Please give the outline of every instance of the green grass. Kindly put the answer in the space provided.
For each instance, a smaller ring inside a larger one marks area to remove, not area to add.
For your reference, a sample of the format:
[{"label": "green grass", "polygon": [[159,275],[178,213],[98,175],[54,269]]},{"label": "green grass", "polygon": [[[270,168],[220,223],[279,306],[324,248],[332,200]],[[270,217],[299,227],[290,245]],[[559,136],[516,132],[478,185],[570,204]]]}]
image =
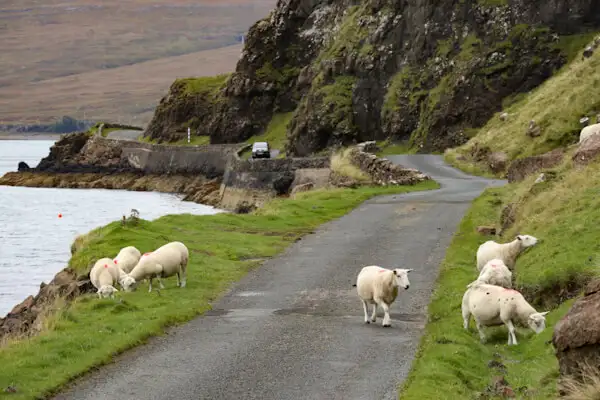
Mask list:
[{"label": "green grass", "polygon": [[[164,145],[182,146],[186,146],[191,145],[189,146],[200,145],[206,145],[210,144],[210,136],[190,136],[190,143],[187,142],[187,135],[186,137],[177,141],[173,142],[166,142],[160,143]],[[158,144],[158,140],[149,138],[149,137],[140,136],[136,139],[141,142],[154,144]]]},{"label": "green grass", "polygon": [[201,93],[208,94],[214,97],[218,94],[219,90],[225,85],[230,74],[228,73],[212,76],[183,78],[176,79],[173,85],[183,85],[183,94],[197,94]]},{"label": "green grass", "polygon": [[[596,113],[600,108],[600,52],[596,51],[590,59],[581,60],[582,45],[577,54],[574,61],[564,67],[553,77],[528,94],[522,96],[503,111],[509,114],[507,121],[500,121],[497,114],[473,137],[464,145],[446,152],[446,160],[457,167],[469,172],[470,164],[475,164],[469,153],[474,145],[487,146],[493,151],[503,151],[512,159],[542,154],[559,147],[563,147],[577,142],[581,126],[578,119],[587,115],[594,124]],[[525,134],[532,119],[541,127],[541,135],[533,139]],[[478,168],[490,172],[487,166],[480,164]],[[581,41],[574,41],[580,47]]]},{"label": "green grass", "polygon": [[99,258],[116,255],[120,248],[126,245],[134,245],[144,252],[151,250],[169,241],[181,240],[191,249],[187,288],[180,289],[175,286],[175,278],[168,278],[160,296],[156,293],[148,294],[143,284],[135,293],[119,292],[116,300],[98,299],[92,294],[84,296],[45,321],[46,330],[31,339],[6,344],[0,351],[0,388],[14,385],[18,392],[10,395],[10,399],[33,399],[50,393],[91,368],[111,361],[116,354],[140,344],[153,335],[160,335],[167,326],[187,321],[211,308],[210,303],[233,282],[258,265],[256,259],[274,256],[300,236],[310,232],[323,223],[342,216],[362,202],[375,195],[439,188],[436,182],[430,181],[413,186],[398,187],[323,190],[299,194],[295,199],[276,199],[255,213],[242,215],[222,214],[213,216],[169,215],[150,222],[141,220],[137,226],[122,226],[120,222],[114,222],[77,239],[73,247],[75,252],[68,265],[83,273]]},{"label": "green grass", "polygon": [[[467,285],[476,278],[475,254],[478,245],[492,238],[479,235],[474,229],[479,225],[495,223],[502,203],[511,192],[511,187],[488,189],[475,201],[463,220],[446,253],[429,308],[429,321],[410,374],[402,390],[402,399],[467,399],[476,398],[474,393],[483,391],[494,375],[499,375],[498,371],[488,367],[488,362],[494,359],[494,353],[499,353],[501,362],[507,367],[506,379],[513,389],[525,386],[536,393],[530,397],[518,397],[542,399],[553,398],[558,367],[552,346],[545,343],[552,338],[552,327],[568,310],[573,300],[566,302],[547,315],[547,329],[538,336],[528,329],[519,328],[517,333],[519,344],[510,348],[506,345],[508,333],[504,327],[486,328],[487,344],[481,344],[473,320],[468,333],[462,328],[461,301]],[[540,236],[545,242],[537,249],[522,256],[517,266],[517,277],[538,274],[541,281],[546,273],[551,275],[559,263],[550,261],[546,253],[551,253],[558,240],[565,240],[566,235],[555,239],[533,228],[520,231]],[[574,263],[580,253],[559,246],[556,250],[568,253]],[[565,228],[566,224],[560,223],[552,230]],[[525,273],[533,265],[537,266],[535,272]]]},{"label": "green grass", "polygon": [[416,154],[416,149],[411,147],[409,142],[394,142],[388,139],[384,141],[377,143],[381,150],[376,155],[379,157],[383,157],[388,155],[407,154]]},{"label": "green grass", "polygon": [[[558,365],[552,346],[546,343],[552,336],[553,326],[568,310],[573,302],[558,294],[568,289],[575,296],[580,288],[593,277],[598,276],[600,253],[597,241],[597,222],[600,217],[600,163],[596,162],[583,169],[574,169],[568,160],[553,169],[556,179],[535,184],[536,174],[521,182],[487,190],[476,200],[462,222],[447,251],[429,309],[430,320],[420,347],[418,357],[404,389],[402,399],[432,398],[467,399],[475,392],[483,390],[497,372],[486,366],[495,351],[499,353],[508,370],[506,377],[513,389],[526,386],[535,393],[518,398],[554,399]],[[506,347],[507,334],[505,328],[487,328],[493,337],[487,345],[480,344],[473,322],[469,333],[463,330],[460,310],[461,300],[467,284],[476,278],[475,257],[477,247],[484,241],[495,238],[480,236],[474,229],[480,225],[493,225],[499,228],[500,210],[508,203],[517,203],[516,222],[504,234],[501,242],[511,241],[517,233],[534,235],[542,241],[519,257],[515,272],[516,286],[539,311],[552,310],[547,319],[547,328],[539,337],[524,328],[518,333],[519,345],[511,348]],[[434,397],[435,392],[445,393],[444,397]]]}]

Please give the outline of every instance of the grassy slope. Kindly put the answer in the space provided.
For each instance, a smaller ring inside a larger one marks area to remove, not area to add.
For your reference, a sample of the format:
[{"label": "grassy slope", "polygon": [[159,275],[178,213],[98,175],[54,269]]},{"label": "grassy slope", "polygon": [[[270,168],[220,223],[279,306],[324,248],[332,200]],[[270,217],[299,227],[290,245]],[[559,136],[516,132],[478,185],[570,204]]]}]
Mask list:
[{"label": "grassy slope", "polygon": [[[187,321],[211,308],[210,303],[234,281],[259,264],[261,258],[274,256],[297,238],[325,222],[343,215],[363,201],[375,195],[437,188],[437,184],[431,181],[410,187],[343,189],[302,193],[295,199],[275,200],[255,214],[238,215],[224,214],[213,216],[169,215],[150,222],[141,220],[138,226],[122,226],[119,221],[95,230],[74,242],[75,253],[68,265],[84,273],[99,257],[114,256],[124,245],[135,245],[143,252],[151,250],[169,241],[180,240],[187,244],[191,253],[187,287],[183,289],[176,288],[174,278],[166,280],[166,287],[159,296],[156,292],[149,295],[143,285],[134,293],[119,292],[117,300],[99,300],[93,295],[81,297],[68,308],[61,310],[45,322],[46,330],[32,339],[11,343],[0,349],[0,389],[14,384],[19,392],[10,397],[14,399],[29,399],[48,393],[95,366],[109,362],[114,355],[141,343],[150,336],[161,334],[166,326]],[[179,306],[172,307],[175,300]]]},{"label": "grassy slope", "polygon": [[[574,300],[568,300],[597,270],[600,254],[597,242],[597,221],[600,217],[600,199],[597,194],[600,186],[600,161],[579,170],[573,169],[570,150],[562,164],[552,169],[557,179],[535,184],[535,174],[522,182],[488,190],[476,200],[461,224],[446,254],[429,309],[430,317],[414,366],[402,392],[402,399],[421,399],[426,398],[461,399],[474,398],[474,393],[483,391],[494,376],[503,372],[488,367],[488,362],[494,359],[501,361],[507,368],[506,379],[520,398],[546,399],[555,397],[558,366],[552,345],[547,343],[551,338],[554,325],[569,309]],[[582,61],[580,55],[559,74],[506,110],[511,116],[505,123],[494,117],[467,145],[446,152],[446,159],[467,172],[490,173],[485,167],[470,160],[456,161],[458,155],[467,155],[475,142],[485,145],[496,151],[505,151],[511,159],[541,153],[569,143],[579,130],[578,119],[600,105],[599,81],[600,53],[596,52],[593,58]],[[480,344],[473,320],[468,333],[462,328],[461,301],[466,285],[476,278],[475,255],[478,246],[489,238],[508,242],[516,233],[531,234],[543,240],[538,245],[520,257],[514,274],[517,287],[539,311],[552,310],[547,317],[547,329],[537,336],[525,328],[517,332],[519,345],[508,348],[506,327],[488,328],[488,344]],[[484,237],[476,233],[475,228],[480,225],[499,225],[501,208],[508,203],[517,204],[516,223],[504,233],[503,238]],[[535,139],[528,138],[524,133],[530,119],[535,119],[542,127],[542,135]]]},{"label": "grassy slope", "polygon": [[[583,60],[580,53],[556,75],[528,94],[523,96],[503,111],[509,114],[507,121],[501,121],[496,114],[472,139],[463,146],[446,151],[446,160],[467,172],[482,174],[489,171],[485,165],[475,165],[469,154],[474,145],[487,146],[493,151],[503,151],[512,159],[541,154],[556,148],[577,142],[581,126],[578,120],[584,116],[590,117],[591,123],[595,123],[596,114],[600,109],[600,51],[596,51],[591,58]],[[541,136],[532,139],[525,134],[532,119],[541,127]],[[462,155],[465,160],[459,160]]]},{"label": "grassy slope", "polygon": [[[262,134],[253,136],[246,140],[245,143],[250,144],[255,143],[253,142],[267,141],[272,150],[280,150],[279,155],[275,158],[282,158],[286,156],[284,150],[287,139],[287,127],[292,117],[293,112],[286,113],[282,113],[274,114],[270,122],[265,130]],[[241,158],[249,158],[251,154],[251,148],[241,154]]]}]

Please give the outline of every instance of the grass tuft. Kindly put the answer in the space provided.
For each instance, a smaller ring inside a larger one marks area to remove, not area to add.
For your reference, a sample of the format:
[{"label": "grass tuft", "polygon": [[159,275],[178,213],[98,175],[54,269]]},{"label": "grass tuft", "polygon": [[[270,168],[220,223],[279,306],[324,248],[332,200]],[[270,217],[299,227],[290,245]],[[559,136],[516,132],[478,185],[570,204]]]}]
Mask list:
[{"label": "grass tuft", "polygon": [[579,380],[571,376],[561,379],[560,388],[566,393],[561,399],[568,400],[600,400],[600,373],[597,368],[587,363],[581,367],[581,379]]},{"label": "grass tuft", "polygon": [[332,154],[330,164],[331,170],[337,173],[342,176],[348,177],[361,183],[368,183],[372,181],[369,175],[364,172],[352,163],[350,157],[350,152],[354,149],[350,148],[346,148]]}]

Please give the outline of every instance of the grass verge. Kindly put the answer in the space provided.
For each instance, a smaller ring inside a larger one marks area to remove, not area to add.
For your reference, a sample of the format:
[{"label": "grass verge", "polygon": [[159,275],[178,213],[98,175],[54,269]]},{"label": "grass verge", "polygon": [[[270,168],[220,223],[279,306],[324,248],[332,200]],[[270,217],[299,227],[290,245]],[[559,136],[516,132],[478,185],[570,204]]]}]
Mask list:
[{"label": "grass verge", "polygon": [[[402,390],[402,399],[432,398],[447,399],[469,399],[485,391],[493,376],[503,374],[519,398],[534,399],[555,398],[558,366],[551,340],[554,324],[566,314],[583,285],[593,276],[598,275],[597,266],[600,261],[596,222],[600,216],[600,198],[597,194],[600,186],[600,163],[596,162],[583,169],[574,169],[568,161],[553,170],[555,179],[535,184],[535,175],[522,182],[486,190],[473,204],[463,220],[447,251],[429,308],[429,321],[411,372]],[[507,331],[504,327],[486,328],[489,335],[488,344],[481,344],[473,322],[468,333],[462,328],[461,301],[467,284],[476,279],[475,254],[480,244],[495,237],[484,237],[476,232],[476,227],[482,225],[498,225],[501,209],[509,203],[515,204],[515,223],[503,235],[501,242],[509,241],[518,233],[531,234],[542,240],[539,244],[519,257],[515,273],[517,287],[538,311],[552,310],[547,317],[547,328],[540,336],[527,329],[518,329],[518,346],[506,347]],[[507,368],[505,373],[487,365],[492,360],[499,361]]]},{"label": "grass verge", "polygon": [[87,271],[97,258],[116,255],[120,248],[126,245],[134,245],[144,252],[154,249],[168,241],[181,240],[191,249],[187,288],[183,289],[176,288],[174,278],[165,281],[166,288],[160,294],[147,292],[143,284],[137,292],[129,293],[119,292],[116,300],[98,299],[93,295],[83,296],[45,321],[46,330],[31,339],[8,343],[0,351],[0,388],[15,386],[18,393],[11,394],[10,399],[31,399],[50,394],[74,378],[97,366],[107,363],[117,354],[142,343],[151,336],[160,335],[167,326],[187,321],[211,308],[210,303],[231,284],[260,263],[260,259],[274,256],[299,237],[310,232],[322,223],[342,216],[364,201],[376,195],[434,189],[440,186],[436,182],[430,181],[413,186],[371,187],[314,191],[300,194],[294,199],[276,199],[255,213],[242,215],[222,214],[212,216],[168,215],[151,222],[142,220],[133,227],[116,222],[94,230],[74,243],[75,252],[68,265],[82,272]]}]

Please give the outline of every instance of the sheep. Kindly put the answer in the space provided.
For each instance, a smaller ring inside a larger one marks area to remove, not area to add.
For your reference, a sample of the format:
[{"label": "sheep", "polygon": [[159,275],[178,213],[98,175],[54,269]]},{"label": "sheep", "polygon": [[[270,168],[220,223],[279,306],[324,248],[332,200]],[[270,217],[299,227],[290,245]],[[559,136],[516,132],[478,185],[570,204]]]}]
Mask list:
[{"label": "sheep", "polygon": [[489,261],[493,259],[501,259],[507,267],[513,271],[516,260],[524,249],[534,246],[540,240],[530,235],[517,235],[512,242],[504,243],[498,243],[492,240],[486,242],[479,246],[476,254],[478,271],[481,271],[484,265]]},{"label": "sheep", "polygon": [[128,275],[131,280],[123,280],[125,290],[133,290],[139,281],[147,278],[149,281],[149,292],[152,292],[152,282],[153,278],[157,278],[161,289],[165,289],[161,279],[177,274],[177,285],[182,288],[186,286],[186,276],[187,266],[189,259],[189,252],[186,246],[180,242],[171,242],[150,253],[146,253],[142,256],[137,264]]},{"label": "sheep", "polygon": [[508,345],[518,345],[513,322],[519,323],[530,328],[537,334],[541,333],[545,328],[545,316],[548,312],[537,312],[518,291],[494,285],[485,284],[477,282],[465,291],[462,301],[462,313],[464,328],[468,331],[471,314],[473,316],[480,336],[481,342],[485,344],[486,338],[482,326],[496,326],[504,324],[508,329]]},{"label": "sheep", "polygon": [[590,125],[586,126],[580,131],[580,135],[579,144],[583,143],[585,141],[589,138],[597,134],[600,134],[600,123]]},{"label": "sheep", "polygon": [[488,262],[485,265],[482,269],[476,281],[475,281],[466,287],[471,287],[477,282],[501,286],[507,288],[512,288],[512,273],[501,259],[493,259]]},{"label": "sheep", "polygon": [[[376,322],[377,305],[379,305],[384,311],[384,317],[382,323],[383,327],[391,327],[389,309],[391,305],[395,300],[398,294],[398,287],[402,286],[405,290],[409,288],[410,284],[407,274],[413,269],[395,269],[391,270],[372,265],[363,267],[357,277],[356,285],[358,294],[363,304],[365,323]],[[373,311],[370,320],[368,314],[368,304],[373,304]]]},{"label": "sheep", "polygon": [[123,277],[124,272],[114,264],[112,259],[108,258],[101,258],[95,263],[90,272],[90,279],[93,286],[98,289],[97,292],[99,298],[109,297],[114,298],[114,293],[119,291],[113,286],[115,282],[119,281],[119,279]]},{"label": "sheep", "polygon": [[129,273],[135,266],[139,261],[141,257],[141,253],[138,249],[133,246],[128,246],[121,249],[117,256],[113,260],[114,264],[117,264],[125,273]]}]

